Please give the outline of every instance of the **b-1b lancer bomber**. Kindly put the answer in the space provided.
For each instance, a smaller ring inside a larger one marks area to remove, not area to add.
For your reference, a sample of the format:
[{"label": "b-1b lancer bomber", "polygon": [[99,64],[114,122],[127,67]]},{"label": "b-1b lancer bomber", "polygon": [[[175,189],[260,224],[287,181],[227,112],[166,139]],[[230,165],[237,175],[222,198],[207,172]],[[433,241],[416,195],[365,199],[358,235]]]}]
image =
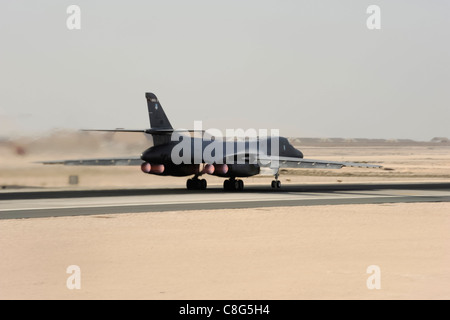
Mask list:
[{"label": "b-1b lancer bomber", "polygon": [[48,161],[42,163],[47,164],[80,165],[87,166],[140,166],[142,171],[146,174],[181,177],[190,176],[186,184],[188,190],[203,190],[207,188],[207,181],[201,177],[207,175],[212,175],[225,178],[223,185],[225,190],[244,190],[244,182],[240,178],[255,176],[263,172],[268,172],[275,177],[270,186],[275,189],[282,187],[279,178],[280,169],[287,168],[338,169],[345,167],[358,167],[375,168],[380,166],[362,163],[329,161],[305,159],[302,152],[291,145],[287,138],[272,134],[256,135],[248,134],[238,137],[223,137],[218,130],[174,130],[157,97],[152,93],[146,93],[146,97],[150,123],[150,129],[136,130],[117,129],[111,130],[87,130],[91,131],[122,132],[140,132],[153,136],[153,145],[142,153],[140,157],[88,159],[78,160]]}]

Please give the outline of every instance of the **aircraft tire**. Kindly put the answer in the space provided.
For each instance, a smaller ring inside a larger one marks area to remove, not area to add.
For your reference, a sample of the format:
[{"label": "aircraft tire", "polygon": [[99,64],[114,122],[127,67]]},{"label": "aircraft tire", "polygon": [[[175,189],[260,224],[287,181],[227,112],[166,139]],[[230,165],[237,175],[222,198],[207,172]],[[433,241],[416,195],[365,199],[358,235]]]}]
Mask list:
[{"label": "aircraft tire", "polygon": [[193,181],[192,179],[188,179],[186,183],[186,187],[188,190],[192,190],[193,188]]}]

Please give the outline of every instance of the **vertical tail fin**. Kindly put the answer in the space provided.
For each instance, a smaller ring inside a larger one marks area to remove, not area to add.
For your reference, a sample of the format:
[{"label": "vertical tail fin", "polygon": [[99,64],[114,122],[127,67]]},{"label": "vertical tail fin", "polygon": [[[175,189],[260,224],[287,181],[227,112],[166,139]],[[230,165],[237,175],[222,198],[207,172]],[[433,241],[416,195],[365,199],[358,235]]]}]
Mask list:
[{"label": "vertical tail fin", "polygon": [[[147,102],[151,129],[173,129],[173,128],[168,119],[158,99],[155,94],[147,92],[146,95]],[[156,134],[152,134],[153,139],[153,143],[155,146],[169,143],[171,140],[171,135],[163,134],[165,135]]]},{"label": "vertical tail fin", "polygon": [[173,129],[164,111],[155,94],[151,93],[146,93],[146,96],[148,108],[150,123],[152,129]]}]

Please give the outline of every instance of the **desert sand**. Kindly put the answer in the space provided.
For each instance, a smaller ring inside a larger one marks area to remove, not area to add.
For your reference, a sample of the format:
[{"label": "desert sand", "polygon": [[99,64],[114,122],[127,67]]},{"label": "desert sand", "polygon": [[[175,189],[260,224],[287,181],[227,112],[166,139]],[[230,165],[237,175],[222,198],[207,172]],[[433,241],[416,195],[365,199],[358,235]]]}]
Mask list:
[{"label": "desert sand", "polygon": [[[0,299],[113,299],[387,299],[450,299],[450,203],[428,204],[356,205],[262,209],[173,212],[0,221]],[[66,286],[66,267],[77,264],[81,269],[81,290],[69,290]],[[369,290],[365,284],[369,275],[365,271],[372,264],[381,268],[381,290]]]}]

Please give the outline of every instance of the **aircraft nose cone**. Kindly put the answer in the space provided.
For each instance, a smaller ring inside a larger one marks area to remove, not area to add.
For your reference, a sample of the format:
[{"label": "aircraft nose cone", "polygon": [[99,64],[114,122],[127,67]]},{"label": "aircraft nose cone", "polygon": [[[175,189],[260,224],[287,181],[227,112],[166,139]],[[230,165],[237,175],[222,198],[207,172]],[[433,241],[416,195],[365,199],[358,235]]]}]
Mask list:
[{"label": "aircraft nose cone", "polygon": [[144,161],[148,162],[152,162],[153,154],[152,150],[145,150],[141,155],[141,159]]},{"label": "aircraft nose cone", "polygon": [[147,161],[148,161],[145,153],[146,152],[142,153],[140,157],[142,159],[140,160]]},{"label": "aircraft nose cone", "polygon": [[303,153],[299,150],[296,149],[296,157],[301,158],[305,157],[304,156]]}]

